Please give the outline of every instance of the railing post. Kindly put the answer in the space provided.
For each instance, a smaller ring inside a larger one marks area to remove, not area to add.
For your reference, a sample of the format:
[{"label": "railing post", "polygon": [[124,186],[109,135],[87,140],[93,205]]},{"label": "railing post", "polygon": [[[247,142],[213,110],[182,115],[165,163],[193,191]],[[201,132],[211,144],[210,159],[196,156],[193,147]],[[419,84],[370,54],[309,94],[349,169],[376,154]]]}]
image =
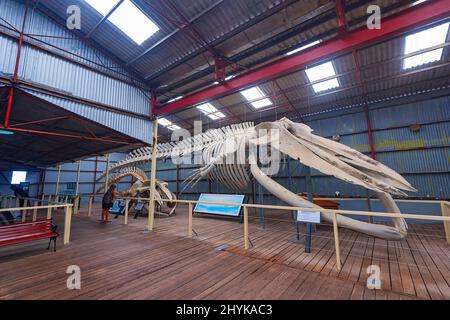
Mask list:
[{"label": "railing post", "polygon": [[[22,213],[22,222],[25,222],[26,221],[27,211],[26,209],[25,209],[21,211]],[[24,201],[24,206],[22,207],[26,208],[28,203],[28,201],[26,198]]]},{"label": "railing post", "polygon": [[4,196],[3,194],[1,197],[0,195],[0,208],[3,208]]},{"label": "railing post", "polygon": [[[448,202],[444,201],[442,201],[441,204],[441,212],[442,216],[446,217],[450,217],[450,205]],[[444,227],[446,239],[448,244],[450,244],[450,222],[446,221],[444,223]]]},{"label": "railing post", "polygon": [[92,216],[91,215],[92,208],[93,202],[93,196],[91,196],[89,197],[88,210],[88,217]]},{"label": "railing post", "polygon": [[193,234],[193,207],[191,202],[189,202],[188,207],[188,237],[191,238],[192,238]]},{"label": "railing post", "polygon": [[15,197],[15,208],[18,208],[20,204],[19,197]]},{"label": "railing post", "polygon": [[152,231],[154,226],[155,206],[155,199],[156,177],[156,171],[157,153],[158,131],[158,123],[155,118],[153,121],[153,142],[151,150],[152,151],[151,158],[151,165],[150,188],[150,195],[149,204],[148,221],[147,230]]},{"label": "railing post", "polygon": [[79,204],[79,197],[80,196],[76,195],[75,194],[73,203],[74,207],[74,215],[77,215],[78,214]]},{"label": "railing post", "polygon": [[[49,207],[47,209],[47,220],[52,218],[52,209],[53,208]],[[52,205],[51,204],[51,198],[52,198],[51,194],[49,194],[48,199],[48,206]]]},{"label": "railing post", "polygon": [[12,197],[10,196],[8,196],[7,199],[7,208],[11,208],[12,201]]},{"label": "railing post", "polygon": [[108,189],[109,176],[110,166],[110,154],[107,155],[106,172],[104,188],[105,193]]},{"label": "railing post", "polygon": [[71,205],[66,205],[65,210],[65,218],[64,237],[64,243],[65,245],[69,243],[70,239],[71,220],[72,216],[72,210]]},{"label": "railing post", "polygon": [[39,204],[39,200],[35,200],[34,205],[35,209],[34,207],[33,212],[32,221],[36,221],[37,219],[37,207]]},{"label": "railing post", "polygon": [[125,205],[124,222],[126,226],[128,224],[128,220],[129,206],[129,199],[126,199],[125,201]]},{"label": "railing post", "polygon": [[247,206],[244,206],[244,246],[246,250],[249,248],[249,235],[248,218],[248,210]]},{"label": "railing post", "polygon": [[336,258],[336,262],[337,268],[340,272],[341,268],[341,259],[340,254],[339,237],[338,233],[337,216],[335,212],[333,212],[333,224],[334,238],[335,244]]},{"label": "railing post", "polygon": [[55,189],[55,202],[58,203],[59,201],[59,188],[61,172],[61,165],[58,165],[58,171],[56,184]]},{"label": "railing post", "polygon": [[77,169],[76,184],[74,198],[74,213],[75,215],[78,214],[79,206],[79,198],[78,194],[79,188],[79,183],[81,164],[81,160],[79,160],[77,164]]}]

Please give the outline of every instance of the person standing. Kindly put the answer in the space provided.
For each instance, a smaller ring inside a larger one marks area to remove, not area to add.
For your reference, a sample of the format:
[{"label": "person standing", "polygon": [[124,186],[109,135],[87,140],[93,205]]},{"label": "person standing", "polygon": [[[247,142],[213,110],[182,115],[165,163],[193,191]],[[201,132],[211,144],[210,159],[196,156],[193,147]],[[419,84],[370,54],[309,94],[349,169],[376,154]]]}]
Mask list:
[{"label": "person standing", "polygon": [[21,208],[22,206],[23,208],[25,199],[31,198],[30,197],[27,191],[26,191],[22,188],[15,185],[11,185],[11,190],[13,190],[15,198],[19,198],[19,204]]},{"label": "person standing", "polygon": [[110,209],[113,205],[115,199],[119,194],[116,190],[116,185],[112,184],[104,195],[102,201],[102,214],[101,221],[102,223],[106,222],[110,222],[109,219],[109,211]]}]

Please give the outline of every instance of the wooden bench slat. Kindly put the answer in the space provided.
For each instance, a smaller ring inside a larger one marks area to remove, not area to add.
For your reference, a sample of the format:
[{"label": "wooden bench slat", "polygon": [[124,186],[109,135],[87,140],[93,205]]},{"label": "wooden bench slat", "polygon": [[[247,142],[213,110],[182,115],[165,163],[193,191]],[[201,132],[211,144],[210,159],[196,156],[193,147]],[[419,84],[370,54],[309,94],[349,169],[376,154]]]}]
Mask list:
[{"label": "wooden bench slat", "polygon": [[33,241],[37,240],[48,239],[53,237],[57,237],[57,234],[43,234],[39,236],[34,236],[30,238],[17,238],[9,240],[4,242],[0,242],[0,247],[3,246],[9,245],[16,244]]},{"label": "wooden bench slat", "polygon": [[44,239],[48,238],[56,240],[59,235],[57,231],[53,231],[52,223],[52,219],[46,219],[48,220],[43,220],[31,222],[21,222],[13,224],[0,226],[0,246],[3,246],[21,243]]}]

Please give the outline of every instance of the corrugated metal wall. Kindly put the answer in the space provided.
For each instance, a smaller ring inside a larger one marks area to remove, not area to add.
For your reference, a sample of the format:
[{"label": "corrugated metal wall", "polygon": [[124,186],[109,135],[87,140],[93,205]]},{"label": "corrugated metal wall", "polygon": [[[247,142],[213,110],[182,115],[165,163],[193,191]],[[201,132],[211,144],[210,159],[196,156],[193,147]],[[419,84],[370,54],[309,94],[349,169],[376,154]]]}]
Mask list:
[{"label": "corrugated metal wall", "polygon": [[[96,157],[81,160],[79,187],[79,194],[91,194],[94,189],[94,177],[99,177],[106,168],[107,161],[106,157],[98,157],[96,170]],[[60,192],[68,189],[69,185],[75,183],[76,179],[78,163],[67,163],[61,166],[61,170],[59,190]],[[55,194],[58,171],[58,167],[53,168],[47,168],[45,175],[44,194]],[[39,192],[39,187],[40,171],[35,170],[31,170],[27,172],[27,182],[30,182],[30,191],[29,193],[31,197],[37,197]],[[12,195],[10,188],[10,184],[12,171],[2,171],[0,174],[0,194],[5,195]],[[113,164],[118,161],[124,159],[126,155],[121,153],[115,153],[110,155],[110,163]],[[125,178],[119,185],[119,190],[123,190],[129,188],[132,182],[131,178]],[[82,202],[87,204],[87,197],[82,197]],[[102,185],[98,183],[95,186],[96,189]]]},{"label": "corrugated metal wall", "polygon": [[[420,102],[410,103],[392,107],[376,107],[370,110],[377,159],[400,173],[419,190],[416,194],[410,194],[411,197],[450,199],[450,97],[443,97]],[[360,108],[332,114],[323,114],[307,120],[317,134],[328,137],[339,134],[342,142],[367,154],[370,152],[364,112]],[[342,197],[365,197],[367,194],[365,189],[322,174],[313,170],[312,174],[313,192],[325,196],[333,196],[337,190]],[[305,167],[293,160],[282,163],[280,173],[274,178],[282,185],[297,193],[306,191],[305,176]],[[188,199],[197,199],[199,193],[245,193],[251,196],[251,186],[241,191],[229,190],[219,183],[205,179],[192,189],[187,189],[181,198]],[[177,166],[168,160],[158,162],[157,178],[168,182],[170,190],[177,192]],[[82,162],[80,185],[80,193],[92,193],[94,172],[94,158]],[[76,163],[62,166],[61,190],[65,189],[67,183],[75,182],[76,172]],[[56,168],[47,170],[45,189],[45,193],[54,193],[56,178]],[[182,181],[186,179],[196,167],[195,165],[180,165],[178,187],[180,192],[184,186]],[[426,212],[437,213],[439,208],[435,206],[428,207],[423,205],[419,207],[405,205],[401,207],[408,212]],[[342,208],[353,209],[366,209],[366,204],[364,200],[358,202],[342,202]],[[280,204],[278,200],[263,190],[265,204]],[[32,194],[37,193],[38,173],[32,175]],[[97,176],[105,169],[105,159],[99,158]],[[124,190],[132,184],[130,178],[119,185],[119,190]],[[417,123],[421,124],[419,132],[412,132],[408,126]],[[123,153],[112,156],[111,161],[117,161],[123,158]],[[256,202],[260,202],[259,195],[259,185],[255,184]],[[141,166],[149,175],[150,165]],[[375,201],[373,209],[378,208]]]},{"label": "corrugated metal wall", "polygon": [[[370,116],[372,124],[376,158],[383,163],[400,173],[414,186],[418,189],[418,193],[410,193],[410,197],[450,199],[450,97],[443,97],[395,106],[377,106],[370,109]],[[330,138],[334,135],[341,135],[341,142],[370,156],[370,149],[365,114],[362,108],[318,115],[305,120],[313,128],[315,134]],[[337,190],[342,197],[364,197],[368,194],[365,189],[322,174],[313,169],[312,174],[313,192],[326,196],[334,196]],[[291,160],[289,165],[291,178],[290,189],[297,193],[306,191],[304,167],[297,162]],[[169,161],[158,163],[158,178],[168,181],[171,190],[176,191],[176,166]],[[195,188],[187,190],[183,198],[197,198],[197,193],[208,192],[209,187],[208,181],[202,181]],[[289,187],[289,176],[288,165],[284,162],[279,173],[275,179],[284,186]],[[195,166],[183,164],[180,168],[180,180],[186,179]],[[212,192],[229,193],[236,193],[213,181],[211,187]],[[277,202],[269,194],[265,194],[265,203],[273,203]],[[420,130],[415,132],[410,129],[411,124],[420,124]],[[183,186],[180,181],[179,185],[180,191]],[[250,186],[245,192],[250,193]]]},{"label": "corrugated metal wall", "polygon": [[[95,170],[95,157],[93,158],[86,159],[81,162],[80,173],[79,194],[92,194],[94,187],[94,177],[99,177],[106,168],[107,161],[107,157],[98,157],[97,164],[97,170]],[[76,181],[77,169],[77,163],[69,163],[61,166],[61,174],[59,191],[63,191],[68,189],[68,184],[72,184]],[[46,173],[44,191],[45,194],[54,194],[56,186],[58,172],[58,168],[49,168]],[[131,178],[125,178],[118,186],[119,190],[123,190],[130,187],[131,183]],[[118,161],[124,159],[125,154],[114,153],[116,154],[111,154],[110,163],[113,164]],[[96,183],[95,188],[96,189],[101,186],[101,183]],[[83,197],[83,202],[87,202],[87,198]]]},{"label": "corrugated metal wall", "polygon": [[[59,106],[78,113],[85,117],[111,127],[119,131],[146,142],[151,142],[151,122],[142,118],[148,117],[150,108],[149,91],[138,87],[145,87],[142,83],[130,84],[131,75],[114,61],[100,52],[88,46],[77,38],[68,30],[37,11],[30,9],[26,22],[25,33],[41,35],[45,35],[41,39],[59,48],[75,53],[78,57],[27,38],[29,40],[76,61],[84,63],[86,67],[66,60],[34,47],[25,44],[22,51],[18,75],[20,79],[37,85],[51,88],[59,92],[67,93],[73,97],[80,98],[128,112],[128,116],[113,111],[109,112],[81,103],[76,106],[74,102],[67,99],[49,97],[47,100],[51,101]],[[6,36],[0,35],[0,73],[9,76],[13,75],[17,49],[17,41]],[[20,30],[22,25],[25,7],[23,3],[11,0],[0,0],[0,7],[1,17]],[[94,67],[102,72],[91,71],[87,66]],[[29,92],[38,95],[34,90]]]},{"label": "corrugated metal wall", "polygon": [[[419,190],[416,194],[411,193],[410,196],[425,197],[450,198],[450,97],[442,97],[429,100],[388,107],[377,107],[369,109],[372,126],[376,158],[401,174]],[[369,154],[370,150],[365,117],[363,110],[354,113],[330,118],[317,116],[309,121],[310,126],[314,129],[316,134],[328,137],[338,134],[342,137],[341,142],[359,151]],[[342,194],[355,195],[360,191],[346,188],[345,193],[338,189],[332,178],[324,177],[321,181],[320,194],[331,194],[334,188]],[[420,129],[416,132],[409,127],[414,124],[420,124]]]}]

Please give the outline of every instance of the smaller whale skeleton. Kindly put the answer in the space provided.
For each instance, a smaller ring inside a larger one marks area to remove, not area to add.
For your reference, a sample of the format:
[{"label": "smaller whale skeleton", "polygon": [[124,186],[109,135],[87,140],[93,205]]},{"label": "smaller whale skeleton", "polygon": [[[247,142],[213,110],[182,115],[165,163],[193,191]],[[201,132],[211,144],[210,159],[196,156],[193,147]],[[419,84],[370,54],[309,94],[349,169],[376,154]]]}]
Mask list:
[{"label": "smaller whale skeleton", "polygon": [[[132,166],[128,166],[111,175],[108,180],[108,185],[117,184],[126,177],[132,177],[136,180],[130,188],[119,193],[119,196],[124,197],[138,198],[145,199],[149,199],[150,193],[150,181],[144,171],[139,168]],[[157,213],[170,216],[175,212],[176,207],[176,203],[169,201],[161,201],[161,199],[172,200],[176,200],[176,195],[169,190],[167,182],[157,180],[155,187],[155,201],[159,210]],[[105,185],[101,185],[96,191],[96,193],[104,192]],[[170,212],[162,212],[162,207],[168,207]],[[146,200],[144,208],[148,211],[148,203]],[[137,200],[133,200],[130,207],[136,204]],[[104,173],[103,177],[106,177]]]},{"label": "smaller whale skeleton", "polygon": [[[292,192],[275,181],[264,170],[265,161],[261,161],[259,149],[264,148],[278,152],[322,173],[374,191],[389,213],[401,213],[391,195],[406,196],[405,191],[413,192],[417,191],[398,173],[377,161],[341,143],[315,135],[309,126],[285,118],[272,122],[265,122],[255,126],[253,123],[243,123],[206,131],[206,132],[181,141],[161,144],[157,146],[156,159],[179,159],[200,152],[203,160],[201,167],[195,170],[187,180],[186,188],[194,186],[201,180],[210,175],[216,180],[235,190],[246,189],[251,181],[251,175],[267,190],[279,199],[290,205],[305,208],[313,208],[321,212],[321,218],[326,222],[333,222],[333,214],[321,211],[321,207]],[[138,181],[127,192],[132,195],[138,193],[149,184],[147,176],[135,166],[148,164],[152,157],[152,148],[145,147],[133,151],[123,160],[111,166],[110,171],[113,175],[109,181],[118,181],[126,176],[134,176]],[[365,222],[337,214],[337,225],[346,228],[369,235],[389,240],[402,240],[407,234],[407,222],[402,218],[392,218],[393,226]],[[157,198],[175,199],[174,195],[167,189],[167,183],[157,181]],[[106,172],[100,176],[99,180],[105,178]]]}]

